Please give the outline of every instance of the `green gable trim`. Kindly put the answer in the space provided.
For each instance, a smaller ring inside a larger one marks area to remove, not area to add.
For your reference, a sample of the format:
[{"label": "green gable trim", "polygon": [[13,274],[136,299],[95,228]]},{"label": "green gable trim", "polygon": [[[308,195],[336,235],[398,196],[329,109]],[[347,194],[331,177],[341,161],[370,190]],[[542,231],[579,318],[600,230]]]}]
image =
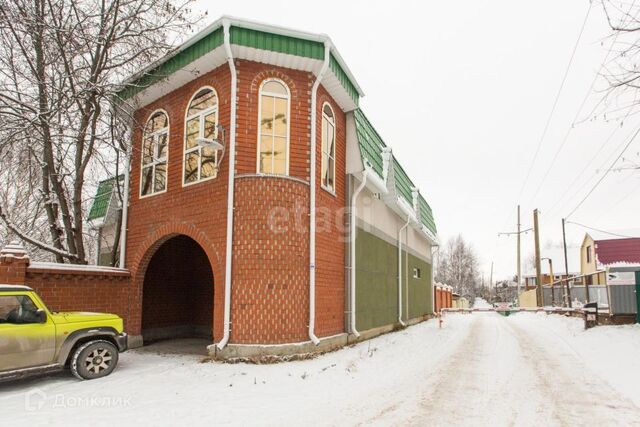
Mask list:
[{"label": "green gable trim", "polygon": [[393,158],[394,166],[395,182],[396,192],[402,196],[407,202],[413,208],[413,201],[412,188],[414,185],[404,170],[395,157]]},{"label": "green gable trim", "polygon": [[324,60],[324,44],[320,42],[302,39],[239,27],[231,26],[230,31],[231,43],[238,45],[264,50],[321,60]]},{"label": "green gable trim", "polygon": [[110,178],[99,183],[98,188],[89,213],[88,220],[92,220],[102,218],[106,215],[108,207],[112,192],[114,182],[114,178]]},{"label": "green gable trim", "polygon": [[[115,178],[110,178],[99,182],[97,190],[88,217],[89,221],[105,217],[107,215],[107,211],[113,190],[115,181]],[[120,175],[118,180],[122,183],[124,179],[124,175]]]},{"label": "green gable trim", "polygon": [[340,65],[338,61],[333,54],[330,54],[330,61],[329,65],[331,70],[334,74],[340,83],[347,92],[356,105],[356,107],[359,103],[359,93],[357,88],[351,81],[346,73]]},{"label": "green gable trim", "polygon": [[382,150],[386,145],[380,136],[360,109],[356,109],[354,114],[358,143],[363,161],[368,162],[381,179],[383,178],[383,171]]},{"label": "green gable trim", "polygon": [[437,235],[437,230],[433,215],[432,209],[431,208],[422,195],[420,195],[418,200],[420,215],[420,220],[422,224],[426,226],[428,230],[432,232],[435,235]]},{"label": "green gable trim", "polygon": [[192,45],[170,57],[153,69],[131,83],[118,93],[118,98],[125,100],[134,96],[143,90],[174,73],[213,50],[222,45],[224,40],[223,29],[220,27],[207,35]]}]

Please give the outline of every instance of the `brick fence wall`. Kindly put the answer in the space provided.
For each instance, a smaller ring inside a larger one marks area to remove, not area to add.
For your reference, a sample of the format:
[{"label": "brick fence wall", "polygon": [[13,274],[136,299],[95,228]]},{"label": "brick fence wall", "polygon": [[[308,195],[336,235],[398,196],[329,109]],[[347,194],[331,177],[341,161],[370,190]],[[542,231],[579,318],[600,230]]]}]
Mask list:
[{"label": "brick fence wall", "polygon": [[23,248],[14,243],[4,248],[0,253],[0,283],[26,285],[31,287],[41,296],[48,308],[52,311],[91,311],[117,314],[125,320],[125,329],[130,317],[131,308],[128,297],[130,282],[130,273],[125,270],[106,268],[102,267],[62,265],[43,263],[32,263]]}]

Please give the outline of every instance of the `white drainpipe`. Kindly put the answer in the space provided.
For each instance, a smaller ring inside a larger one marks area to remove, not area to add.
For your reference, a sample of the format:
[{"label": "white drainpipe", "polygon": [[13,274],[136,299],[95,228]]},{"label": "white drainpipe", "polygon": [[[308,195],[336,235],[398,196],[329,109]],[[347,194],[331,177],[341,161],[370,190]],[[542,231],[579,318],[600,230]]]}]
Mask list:
[{"label": "white drainpipe", "polygon": [[[132,148],[131,150],[131,144],[127,152],[125,166],[124,187],[124,191],[122,211],[122,218],[120,238],[120,247],[119,268],[125,268],[126,252],[127,229],[129,204],[130,182],[130,167]],[[115,177],[116,185],[119,185],[119,178]]]},{"label": "white drainpipe", "polygon": [[366,185],[368,170],[365,168],[362,174],[362,181],[355,191],[352,195],[351,206],[351,228],[350,232],[351,256],[350,287],[350,325],[351,333],[357,337],[361,336],[360,335],[356,327],[356,237],[357,225],[356,204],[358,195]]},{"label": "white drainpipe", "polygon": [[402,319],[402,306],[403,308],[402,299],[402,233],[409,225],[411,220],[411,216],[407,216],[407,221],[400,229],[398,233],[398,305],[398,322],[403,326],[407,326]]},{"label": "white drainpipe", "polygon": [[317,97],[317,91],[320,84],[329,65],[331,44],[326,39],[324,43],[325,49],[324,61],[312,88],[311,97],[311,125],[310,130],[311,134],[310,149],[310,226],[309,253],[310,257],[309,264],[309,290],[310,294],[309,311],[309,319],[308,334],[311,341],[316,345],[321,342],[315,334],[315,253],[316,231],[316,147],[317,139],[316,135]]},{"label": "white drainpipe", "polygon": [[232,254],[233,232],[234,198],[235,165],[236,121],[237,76],[231,48],[230,37],[230,23],[228,19],[223,19],[224,41],[224,46],[231,75],[231,97],[229,141],[229,161],[227,215],[226,263],[225,267],[224,321],[224,333],[223,337],[217,345],[218,349],[222,350],[229,341],[230,333],[231,291],[232,277]]},{"label": "white drainpipe", "polygon": [[[432,293],[431,297],[432,301],[432,313],[436,314],[435,313],[435,295],[436,285],[434,281],[435,274],[434,272],[435,266],[435,262],[434,255],[438,255],[438,262],[439,260],[439,246],[432,246],[431,249],[431,277]],[[435,248],[435,253],[434,251]]]}]

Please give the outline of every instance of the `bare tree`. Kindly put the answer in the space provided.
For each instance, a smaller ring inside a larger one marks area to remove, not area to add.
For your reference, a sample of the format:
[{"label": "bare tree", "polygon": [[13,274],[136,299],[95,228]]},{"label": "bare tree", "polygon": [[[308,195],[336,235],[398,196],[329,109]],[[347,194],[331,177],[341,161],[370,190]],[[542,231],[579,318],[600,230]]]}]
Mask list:
[{"label": "bare tree", "polygon": [[591,117],[601,113],[605,119],[623,120],[627,117],[636,113],[639,102],[640,76],[640,5],[635,2],[626,2],[606,0],[599,0],[608,24],[612,31],[607,40],[603,41],[603,45],[609,45],[607,55],[602,65],[601,73],[607,84],[603,97],[592,112]]},{"label": "bare tree", "polygon": [[444,247],[440,250],[438,266],[436,276],[436,281],[452,286],[456,292],[465,295],[475,296],[479,276],[478,271],[478,262],[477,257],[472,247],[465,241],[461,235],[449,239]]},{"label": "bare tree", "polygon": [[194,17],[189,7],[193,0],[0,0],[0,177],[3,187],[0,193],[0,222],[4,227],[0,237],[15,236],[53,256],[57,262],[86,263],[89,258],[86,239],[85,213],[91,201],[88,191],[97,178],[123,170],[120,163],[127,148],[126,133],[115,122],[112,102],[124,78],[168,52],[199,17]]}]

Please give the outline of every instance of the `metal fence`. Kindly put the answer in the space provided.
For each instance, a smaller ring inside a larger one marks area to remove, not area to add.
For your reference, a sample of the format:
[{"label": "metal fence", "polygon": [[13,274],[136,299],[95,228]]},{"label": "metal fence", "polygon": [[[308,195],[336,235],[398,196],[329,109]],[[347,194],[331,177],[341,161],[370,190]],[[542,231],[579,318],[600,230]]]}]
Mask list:
[{"label": "metal fence", "polygon": [[636,292],[635,285],[609,285],[609,287],[611,298],[611,314],[636,314],[637,312]]},{"label": "metal fence", "polygon": [[[583,285],[571,285],[571,299],[573,304],[576,300],[582,304],[590,302],[597,302],[599,307],[606,310],[609,306],[609,302],[607,288],[605,285],[588,285],[589,300],[587,302],[585,286]],[[553,290],[554,296],[553,302],[556,304],[552,304],[552,290],[550,286],[544,286],[543,291],[544,305],[549,306],[554,305],[559,306],[563,304],[565,296],[566,287],[554,286]]]},{"label": "metal fence", "polygon": [[[600,309],[608,310],[612,314],[637,314],[636,292],[635,285],[588,285],[589,297],[589,302],[586,297],[585,285],[571,285],[571,298],[574,305],[576,300],[582,304],[590,302],[597,302]],[[554,305],[559,306],[563,305],[564,301],[565,287],[553,286],[554,299],[552,304],[552,290],[550,286],[544,286],[543,290],[544,306],[550,306]]]}]

